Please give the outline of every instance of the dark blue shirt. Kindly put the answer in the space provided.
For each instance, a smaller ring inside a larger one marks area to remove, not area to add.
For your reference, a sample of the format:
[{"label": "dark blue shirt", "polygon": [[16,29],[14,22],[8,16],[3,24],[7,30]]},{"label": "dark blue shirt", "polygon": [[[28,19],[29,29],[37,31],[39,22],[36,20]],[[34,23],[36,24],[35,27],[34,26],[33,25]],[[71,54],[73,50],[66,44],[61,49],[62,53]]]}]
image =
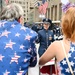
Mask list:
[{"label": "dark blue shirt", "polygon": [[54,35],[52,30],[47,30],[43,29],[39,31],[38,32],[38,41],[36,42],[40,43],[39,50],[38,51],[40,57],[46,50],[51,43],[52,42],[54,41]]}]

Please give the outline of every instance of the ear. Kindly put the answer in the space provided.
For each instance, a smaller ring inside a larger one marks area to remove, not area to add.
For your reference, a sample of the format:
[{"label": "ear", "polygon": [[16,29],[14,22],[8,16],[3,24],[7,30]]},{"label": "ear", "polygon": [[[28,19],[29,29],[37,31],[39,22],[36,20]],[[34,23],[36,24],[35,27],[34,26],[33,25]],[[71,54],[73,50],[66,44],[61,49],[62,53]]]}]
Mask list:
[{"label": "ear", "polygon": [[18,20],[19,23],[23,25],[24,25],[24,18],[21,16]]},{"label": "ear", "polygon": [[19,24],[20,22],[20,17],[18,20]]}]

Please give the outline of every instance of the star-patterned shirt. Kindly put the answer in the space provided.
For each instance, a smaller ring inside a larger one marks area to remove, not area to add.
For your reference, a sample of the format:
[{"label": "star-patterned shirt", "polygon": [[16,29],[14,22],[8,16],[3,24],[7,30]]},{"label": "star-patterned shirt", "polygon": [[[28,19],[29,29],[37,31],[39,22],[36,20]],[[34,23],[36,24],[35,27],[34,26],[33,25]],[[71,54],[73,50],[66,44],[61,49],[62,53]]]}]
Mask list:
[{"label": "star-patterned shirt", "polygon": [[27,28],[23,26],[15,20],[13,21],[9,21],[3,20],[1,21],[0,22],[0,75],[26,75],[28,70],[28,68],[29,66],[34,67],[36,65],[37,61],[36,49],[35,42],[37,37],[37,33],[32,30],[29,28]]},{"label": "star-patterned shirt", "polygon": [[[69,68],[65,57],[62,61],[58,62],[57,63],[57,68],[59,72],[58,71],[58,75],[72,75]],[[74,75],[75,75],[75,43],[70,42],[70,50],[68,54],[67,55],[68,58],[71,66],[74,73]]]}]

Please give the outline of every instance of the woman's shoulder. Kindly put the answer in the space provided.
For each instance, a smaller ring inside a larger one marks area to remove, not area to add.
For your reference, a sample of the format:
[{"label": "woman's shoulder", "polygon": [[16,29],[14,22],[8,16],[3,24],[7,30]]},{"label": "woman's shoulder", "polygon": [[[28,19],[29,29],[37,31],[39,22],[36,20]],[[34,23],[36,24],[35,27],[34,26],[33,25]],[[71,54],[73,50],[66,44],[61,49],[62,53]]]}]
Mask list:
[{"label": "woman's shoulder", "polygon": [[61,46],[61,41],[63,40],[59,40],[52,42],[50,46],[52,49],[56,50],[60,49],[62,45]]},{"label": "woman's shoulder", "polygon": [[57,40],[51,43],[54,45],[57,45],[61,43],[62,40]]}]

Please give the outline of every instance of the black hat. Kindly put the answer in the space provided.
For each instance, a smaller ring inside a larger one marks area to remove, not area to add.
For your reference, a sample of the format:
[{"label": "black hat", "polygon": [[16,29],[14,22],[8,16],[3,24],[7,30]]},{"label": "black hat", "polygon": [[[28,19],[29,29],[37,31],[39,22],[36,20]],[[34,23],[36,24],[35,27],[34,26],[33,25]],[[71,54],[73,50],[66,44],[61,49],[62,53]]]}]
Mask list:
[{"label": "black hat", "polygon": [[43,19],[44,24],[46,22],[47,24],[47,22],[51,24],[52,24],[52,21],[50,19],[44,18],[46,19]]}]

